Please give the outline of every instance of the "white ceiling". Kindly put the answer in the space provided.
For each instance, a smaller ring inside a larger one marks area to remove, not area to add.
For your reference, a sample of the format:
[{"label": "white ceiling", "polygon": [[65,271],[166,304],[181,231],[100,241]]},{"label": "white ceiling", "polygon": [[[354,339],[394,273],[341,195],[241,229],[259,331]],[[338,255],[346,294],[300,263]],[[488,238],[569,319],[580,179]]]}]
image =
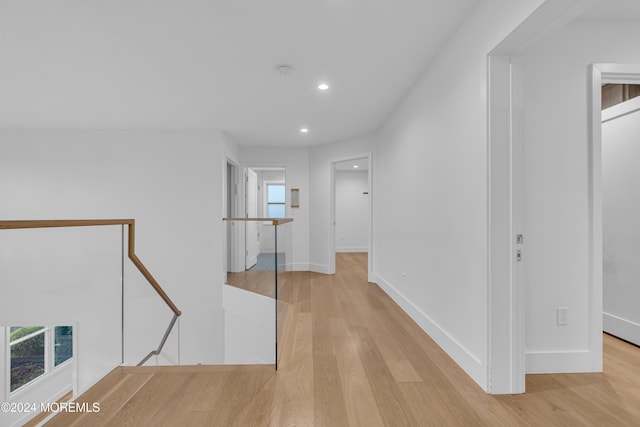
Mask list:
[{"label": "white ceiling", "polygon": [[577,19],[590,21],[598,20],[627,21],[637,21],[640,17],[640,0],[591,0],[591,4],[589,4],[587,8]]},{"label": "white ceiling", "polygon": [[[120,129],[225,129],[242,145],[309,145],[338,140],[375,131],[416,81],[435,54],[479,0],[80,0],[1,0],[0,13],[0,127],[31,127]],[[296,71],[287,77],[274,72],[277,64],[291,64]],[[322,80],[332,86],[324,94],[315,89]],[[302,126],[310,128],[308,135],[298,133]]]}]

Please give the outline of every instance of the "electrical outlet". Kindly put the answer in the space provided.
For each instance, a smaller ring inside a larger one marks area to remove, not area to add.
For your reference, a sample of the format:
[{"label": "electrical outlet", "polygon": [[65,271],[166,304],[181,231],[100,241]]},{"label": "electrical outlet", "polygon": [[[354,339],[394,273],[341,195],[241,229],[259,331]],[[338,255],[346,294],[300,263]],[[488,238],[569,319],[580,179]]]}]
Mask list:
[{"label": "electrical outlet", "polygon": [[407,279],[407,274],[406,272],[402,272],[401,275],[403,281],[406,281]]},{"label": "electrical outlet", "polygon": [[567,324],[567,307],[558,307],[557,310],[557,325],[560,326],[566,326]]}]

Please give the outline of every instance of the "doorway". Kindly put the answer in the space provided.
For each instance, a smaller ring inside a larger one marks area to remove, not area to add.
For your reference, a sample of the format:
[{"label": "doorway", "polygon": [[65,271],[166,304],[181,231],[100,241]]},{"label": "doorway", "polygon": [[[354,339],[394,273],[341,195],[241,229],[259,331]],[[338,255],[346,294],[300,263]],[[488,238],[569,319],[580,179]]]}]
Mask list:
[{"label": "doorway", "polygon": [[[260,252],[260,231],[256,222],[248,220],[245,224],[245,270],[251,269],[257,262],[257,257]],[[258,192],[259,190],[257,174],[253,169],[247,168],[245,172],[245,198],[245,218],[258,218]]]},{"label": "doorway", "polygon": [[[241,201],[241,188],[240,184],[242,175],[242,168],[235,162],[227,157],[225,164],[225,171],[224,176],[225,182],[223,187],[224,191],[224,195],[223,199],[225,204],[224,211],[224,215],[228,218],[235,218],[241,215],[242,210]],[[237,243],[244,240],[243,234],[245,230],[232,221],[225,222],[226,230],[224,237],[226,240],[223,246],[225,254],[223,258],[224,262],[224,272],[236,272],[244,270],[244,256],[243,258],[244,245]],[[226,283],[226,273],[224,280]]]},{"label": "doorway", "polygon": [[368,280],[372,281],[372,179],[372,159],[370,153],[350,158],[338,160],[331,162],[331,228],[329,248],[329,269],[331,274],[335,273],[336,253],[367,253],[367,264]]},{"label": "doorway", "polygon": [[[287,214],[286,185],[286,169],[282,167],[272,167],[252,166],[245,168],[245,217],[270,219],[285,218]],[[245,226],[245,270],[256,269],[272,269],[275,254],[275,229],[269,221],[246,221]]]},{"label": "doorway", "polygon": [[602,78],[602,107],[600,132],[601,138],[602,245],[603,253],[602,290],[603,294],[602,317],[604,332],[640,346],[640,311],[637,306],[640,299],[640,289],[637,285],[640,272],[637,260],[640,255],[640,228],[637,219],[640,214],[640,194],[637,183],[640,179],[637,164],[640,157],[640,151],[637,144],[637,136],[640,131],[640,98],[629,95],[629,88],[636,89],[627,79],[624,83],[610,83],[610,77],[606,73]]}]

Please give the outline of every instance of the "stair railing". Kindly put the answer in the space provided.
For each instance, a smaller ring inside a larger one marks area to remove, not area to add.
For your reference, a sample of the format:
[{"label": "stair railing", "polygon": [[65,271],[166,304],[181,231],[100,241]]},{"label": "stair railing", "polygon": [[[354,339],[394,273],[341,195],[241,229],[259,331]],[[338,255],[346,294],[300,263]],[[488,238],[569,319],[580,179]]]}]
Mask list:
[{"label": "stair railing", "polygon": [[152,351],[139,362],[137,366],[141,366],[151,357],[160,353],[181,312],[169,297],[149,271],[135,254],[135,219],[102,219],[98,220],[22,220],[0,221],[0,229],[15,229],[48,228],[75,227],[89,226],[128,225],[128,257],[157,293],[171,310],[174,315],[157,349]]}]

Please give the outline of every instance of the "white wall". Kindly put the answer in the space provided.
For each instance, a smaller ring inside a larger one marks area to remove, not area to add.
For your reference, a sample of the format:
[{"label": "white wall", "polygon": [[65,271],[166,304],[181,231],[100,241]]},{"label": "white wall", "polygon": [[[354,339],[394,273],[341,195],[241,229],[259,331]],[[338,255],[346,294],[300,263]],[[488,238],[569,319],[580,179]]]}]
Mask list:
[{"label": "white wall", "polygon": [[[9,219],[126,218],[136,218],[136,253],[184,314],[179,320],[181,363],[218,363],[223,359],[222,271],[222,181],[225,150],[229,150],[231,142],[219,132],[28,130],[0,130],[0,218]],[[166,317],[149,332],[149,339],[157,346],[171,316],[168,308]],[[149,287],[146,281],[136,273],[126,270],[127,284]],[[145,313],[139,312],[140,320],[143,325]]]},{"label": "white wall", "polygon": [[[243,147],[240,151],[240,161],[244,167],[259,166],[284,167],[286,171],[286,214],[295,220],[291,223],[282,227],[290,227],[293,235],[293,269],[305,271],[309,269],[309,228],[310,196],[308,167],[309,169],[309,153],[308,148],[275,147],[267,148],[257,148]],[[300,188],[300,208],[290,208],[290,188]]]},{"label": "white wall", "polygon": [[[374,158],[374,266],[378,282],[481,387],[487,388],[487,273],[487,70],[487,54],[542,2],[538,1],[517,2],[497,0],[480,3],[441,52],[380,132],[378,150]],[[407,280],[401,280],[404,271]]]},{"label": "white wall", "polygon": [[608,110],[616,110],[626,113],[602,124],[603,222],[603,271],[604,275],[603,294],[604,330],[640,346],[640,256],[640,184],[640,167],[640,145],[637,140],[640,132],[640,97]]},{"label": "white wall", "polygon": [[[526,330],[527,372],[568,372],[598,370],[597,355],[591,353],[591,319],[592,313],[590,309],[588,208],[587,93],[587,71],[589,63],[606,62],[640,63],[640,53],[635,42],[640,36],[640,27],[634,22],[577,22],[569,25],[557,34],[531,47],[523,58],[524,84],[524,216],[525,242]],[[556,307],[568,307],[567,326],[556,326]]]},{"label": "white wall", "polygon": [[368,171],[336,171],[335,177],[336,205],[336,215],[335,238],[336,252],[368,252],[369,217],[369,204],[370,196],[363,193],[368,192]]}]

